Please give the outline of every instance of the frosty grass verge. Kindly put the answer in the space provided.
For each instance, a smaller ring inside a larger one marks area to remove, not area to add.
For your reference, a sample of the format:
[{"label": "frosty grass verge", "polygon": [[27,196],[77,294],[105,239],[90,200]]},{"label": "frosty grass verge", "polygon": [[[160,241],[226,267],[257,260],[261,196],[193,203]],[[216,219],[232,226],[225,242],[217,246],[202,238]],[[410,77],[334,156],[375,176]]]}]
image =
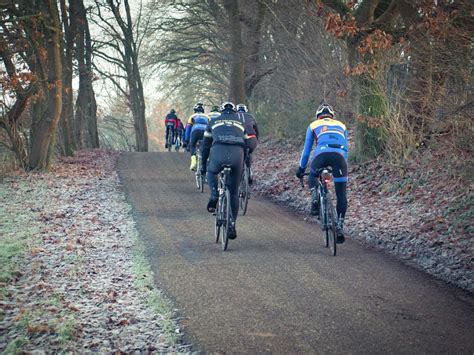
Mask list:
[{"label": "frosty grass verge", "polygon": [[0,286],[0,352],[40,351],[55,352],[71,351],[76,352],[90,351],[109,352],[155,351],[162,352],[186,351],[187,347],[181,344],[180,334],[171,305],[154,286],[152,273],[143,255],[129,205],[126,201],[114,168],[119,153],[101,150],[82,152],[57,164],[51,173],[19,174],[5,178],[0,183],[0,243],[2,263]]}]

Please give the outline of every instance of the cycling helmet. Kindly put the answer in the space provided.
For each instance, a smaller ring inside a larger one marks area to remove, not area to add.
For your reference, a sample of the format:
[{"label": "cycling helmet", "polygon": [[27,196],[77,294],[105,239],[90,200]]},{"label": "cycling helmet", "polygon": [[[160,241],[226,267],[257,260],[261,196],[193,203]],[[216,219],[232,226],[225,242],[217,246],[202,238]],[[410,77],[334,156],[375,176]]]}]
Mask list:
[{"label": "cycling helmet", "polygon": [[332,118],[334,118],[335,114],[335,112],[333,108],[328,104],[324,103],[319,106],[316,112],[316,117],[318,118],[322,117],[329,116]]},{"label": "cycling helmet", "polygon": [[218,105],[214,105],[212,106],[210,111],[213,112],[219,112],[219,107]]},{"label": "cycling helmet", "polygon": [[248,112],[248,110],[245,104],[237,104],[237,108],[236,106],[237,112]]},{"label": "cycling helmet", "polygon": [[176,113],[175,109],[171,109],[169,113],[171,114],[175,114]]},{"label": "cycling helmet", "polygon": [[194,107],[194,109],[193,107],[195,113],[199,112],[204,113],[204,107],[202,106],[205,106],[201,103],[197,103]]},{"label": "cycling helmet", "polygon": [[222,103],[221,107],[221,111],[231,111],[235,112],[235,105],[231,102],[226,102]]}]

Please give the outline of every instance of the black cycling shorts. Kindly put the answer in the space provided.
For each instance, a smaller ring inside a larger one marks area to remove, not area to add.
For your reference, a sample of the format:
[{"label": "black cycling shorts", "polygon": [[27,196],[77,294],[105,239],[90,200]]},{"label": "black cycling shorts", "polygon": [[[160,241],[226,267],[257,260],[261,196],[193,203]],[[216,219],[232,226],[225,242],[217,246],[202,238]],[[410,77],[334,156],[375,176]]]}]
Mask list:
[{"label": "black cycling shorts", "polygon": [[347,182],[348,178],[348,174],[347,163],[343,156],[336,152],[319,153],[313,160],[311,164],[310,172],[313,176],[317,177],[317,171],[322,168],[330,166],[332,169],[333,176],[334,178],[334,182]]}]

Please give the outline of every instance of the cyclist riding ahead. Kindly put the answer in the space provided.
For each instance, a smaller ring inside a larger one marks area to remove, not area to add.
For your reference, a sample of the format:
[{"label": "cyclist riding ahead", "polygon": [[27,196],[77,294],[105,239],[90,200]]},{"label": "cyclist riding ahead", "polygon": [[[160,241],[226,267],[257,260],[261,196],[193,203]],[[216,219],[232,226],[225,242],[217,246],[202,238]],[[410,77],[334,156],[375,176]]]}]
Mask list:
[{"label": "cyclist riding ahead", "polygon": [[211,120],[219,116],[220,116],[219,106],[215,105],[213,105],[208,115],[210,121]]},{"label": "cyclist riding ahead", "polygon": [[209,122],[208,116],[204,114],[204,108],[202,103],[197,103],[194,107],[194,114],[189,117],[188,123],[186,127],[185,136],[185,140],[187,144],[189,150],[191,154],[191,159],[190,170],[195,171],[197,164],[196,150],[196,146],[197,142],[203,139],[204,132]]},{"label": "cyclist riding ahead", "polygon": [[246,147],[248,150],[248,155],[244,158],[246,158],[246,163],[250,170],[249,183],[251,185],[253,181],[253,176],[251,168],[252,158],[252,153],[256,148],[258,144],[258,140],[259,134],[257,125],[255,117],[252,114],[248,113],[248,110],[245,104],[237,104],[237,113],[242,119],[245,125],[248,138],[246,142]]},{"label": "cyclist riding ahead", "polygon": [[173,144],[174,144],[176,137],[176,130],[178,119],[175,109],[171,109],[167,115],[165,117],[165,125],[166,129],[165,136],[165,148],[168,148],[168,138],[169,134],[172,134],[172,140]]},{"label": "cyclist riding ahead", "polygon": [[176,126],[176,137],[175,144],[176,142],[176,141],[179,137],[181,144],[183,141],[184,131],[184,127],[182,122],[181,119],[178,118]]},{"label": "cyclist riding ahead", "polygon": [[208,125],[204,136],[202,154],[203,167],[201,173],[206,174],[206,161],[209,156],[207,175],[210,191],[210,198],[207,207],[208,212],[214,212],[218,201],[218,182],[217,175],[226,165],[231,167],[231,171],[228,182],[228,188],[230,192],[231,207],[233,220],[229,229],[228,239],[235,239],[237,236],[235,225],[239,208],[239,186],[242,172],[245,146],[247,137],[244,124],[236,113],[234,104],[230,102],[224,102],[221,108],[221,115],[212,119]]},{"label": "cyclist riding ahead", "polygon": [[[308,183],[311,190],[316,188],[316,180],[319,169],[330,166],[333,172],[335,189],[337,200],[336,208],[338,217],[337,236],[337,243],[343,243],[345,240],[343,232],[343,226],[345,215],[347,209],[346,188],[348,179],[347,162],[348,149],[347,132],[345,125],[341,122],[335,119],[335,113],[332,107],[327,104],[321,104],[316,111],[316,119],[308,126],[306,134],[304,149],[301,155],[300,165],[297,171],[296,176],[301,179],[306,169],[314,141],[316,141],[316,145],[311,165]],[[319,215],[319,198],[311,201],[311,215]]]}]

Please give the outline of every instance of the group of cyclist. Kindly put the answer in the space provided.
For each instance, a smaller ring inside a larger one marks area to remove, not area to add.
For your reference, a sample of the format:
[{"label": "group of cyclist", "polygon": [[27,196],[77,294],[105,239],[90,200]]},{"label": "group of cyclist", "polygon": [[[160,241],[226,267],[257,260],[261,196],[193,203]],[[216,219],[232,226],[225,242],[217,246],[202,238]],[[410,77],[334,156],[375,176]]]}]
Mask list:
[{"label": "group of cyclist", "polygon": [[165,117],[165,148],[168,148],[169,141],[168,138],[171,134],[171,139],[172,145],[176,144],[177,139],[181,142],[183,141],[184,127],[182,121],[178,118],[174,109],[171,109],[169,113]]},{"label": "group of cyclist", "polygon": [[[230,102],[225,102],[220,106],[212,106],[210,112],[206,115],[203,103],[197,103],[194,107],[194,112],[188,120],[184,131],[183,144],[191,154],[190,170],[196,170],[197,165],[196,148],[197,143],[201,141],[202,166],[201,174],[206,176],[210,190],[210,196],[207,206],[208,212],[215,212],[218,199],[218,173],[223,170],[226,165],[232,167],[228,182],[233,220],[229,229],[228,238],[234,240],[237,236],[235,224],[238,215],[239,203],[239,187],[244,161],[250,168],[252,153],[258,145],[259,133],[255,118],[248,111],[246,105],[242,104],[235,105]],[[347,129],[343,123],[335,119],[335,112],[329,104],[322,104],[318,108],[314,119],[307,128],[304,146],[296,176],[301,179],[305,174],[314,143],[315,145],[310,165],[309,186],[312,192],[311,215],[319,216],[319,197],[314,193],[317,189],[317,178],[321,168],[332,167],[337,201],[336,208],[338,220],[337,229],[337,242],[342,244],[345,240],[343,227],[347,206],[346,190],[348,177],[347,160],[348,150]],[[166,116],[166,137],[173,133],[173,139],[183,132],[179,133],[179,121],[173,108]],[[252,184],[252,173],[249,178],[249,183]],[[173,123],[168,126],[168,121]]]}]

